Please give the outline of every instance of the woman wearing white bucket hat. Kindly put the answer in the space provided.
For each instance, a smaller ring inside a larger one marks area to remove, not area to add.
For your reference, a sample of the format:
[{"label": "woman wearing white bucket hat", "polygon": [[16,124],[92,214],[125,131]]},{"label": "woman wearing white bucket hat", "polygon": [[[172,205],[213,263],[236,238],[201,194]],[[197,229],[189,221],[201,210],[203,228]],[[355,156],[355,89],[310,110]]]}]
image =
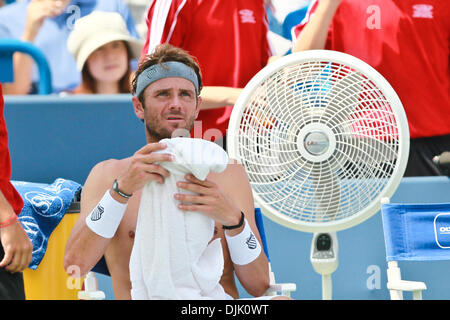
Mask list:
[{"label": "woman wearing white bucket hat", "polygon": [[130,36],[124,20],[118,13],[110,12],[95,11],[90,14],[77,20],[73,30],[68,39],[68,49],[73,55],[82,74],[82,82],[79,87],[75,89],[73,93],[90,94],[106,94],[129,93],[130,76],[131,72],[130,61],[139,57],[144,42]]}]

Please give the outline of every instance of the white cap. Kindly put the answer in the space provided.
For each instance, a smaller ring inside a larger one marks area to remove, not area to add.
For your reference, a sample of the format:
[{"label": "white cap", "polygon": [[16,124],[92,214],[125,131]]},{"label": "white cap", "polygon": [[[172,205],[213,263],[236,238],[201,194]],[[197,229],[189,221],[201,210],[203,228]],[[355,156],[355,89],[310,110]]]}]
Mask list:
[{"label": "white cap", "polygon": [[81,71],[88,57],[98,48],[110,42],[121,40],[127,43],[131,53],[131,58],[139,58],[143,45],[141,40],[131,37],[124,20],[120,14],[116,12],[109,12],[95,11],[79,19],[75,22],[73,31],[69,34],[67,45],[69,50],[76,60],[78,69]]}]

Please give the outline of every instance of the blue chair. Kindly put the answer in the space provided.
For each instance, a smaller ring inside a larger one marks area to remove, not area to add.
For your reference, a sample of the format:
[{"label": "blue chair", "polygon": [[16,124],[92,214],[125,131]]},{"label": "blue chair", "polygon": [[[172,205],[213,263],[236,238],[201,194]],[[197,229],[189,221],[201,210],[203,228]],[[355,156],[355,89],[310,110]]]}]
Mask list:
[{"label": "blue chair", "polygon": [[255,210],[255,219],[258,230],[259,231],[264,251],[268,260],[269,264],[270,287],[265,294],[269,296],[279,294],[290,297],[291,293],[292,292],[296,291],[296,283],[277,283],[276,281],[274,272],[272,270],[268,247],[267,243],[266,234],[264,229],[263,216],[260,208],[256,207]]},{"label": "blue chair", "polygon": [[14,78],[13,61],[13,56],[14,52],[21,52],[29,55],[36,61],[39,71],[39,79],[38,94],[52,94],[52,83],[50,67],[46,58],[40,49],[31,43],[13,39],[0,39],[0,70],[3,70],[0,74],[0,82],[13,82]]},{"label": "blue chair", "polygon": [[398,261],[421,261],[450,260],[450,203],[428,204],[389,204],[385,199],[381,209],[386,251],[386,259],[388,264],[387,275],[388,280],[387,285],[392,300],[403,300],[403,291],[412,291],[414,300],[422,300],[422,291],[427,289],[426,284],[423,282],[402,280]]},{"label": "blue chair", "polygon": [[[292,292],[296,290],[296,283],[276,283],[274,273],[272,272],[265,231],[264,229],[263,216],[260,208],[255,208],[255,219],[258,230],[260,234],[264,252],[265,252],[269,262],[269,268],[270,286],[265,295],[269,296],[279,294],[287,296],[290,296]],[[94,273],[99,273],[110,277],[110,274],[105,260],[103,256],[99,261],[86,276],[84,290],[79,292],[78,295],[80,299],[87,300],[104,299],[106,294],[99,290],[97,281]]]}]

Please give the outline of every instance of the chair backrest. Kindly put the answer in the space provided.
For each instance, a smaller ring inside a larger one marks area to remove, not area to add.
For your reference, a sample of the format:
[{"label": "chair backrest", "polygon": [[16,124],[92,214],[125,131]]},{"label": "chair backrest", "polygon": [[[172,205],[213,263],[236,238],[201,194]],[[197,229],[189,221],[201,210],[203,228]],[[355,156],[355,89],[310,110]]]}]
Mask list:
[{"label": "chair backrest", "polygon": [[268,248],[266,236],[264,228],[263,217],[262,213],[260,208],[255,208],[255,219],[258,230],[259,231],[263,247],[263,249],[270,264],[270,260]]},{"label": "chair backrest", "polygon": [[0,66],[2,71],[0,74],[0,82],[13,82],[13,63],[12,57],[14,52],[22,52],[31,56],[35,61],[39,70],[39,79],[38,94],[52,94],[52,83],[50,67],[45,56],[41,50],[33,44],[14,39],[0,39]]},{"label": "chair backrest", "polygon": [[440,260],[450,260],[450,203],[439,203],[437,204],[383,204],[381,208],[383,226],[386,250],[386,257],[387,261],[417,261]]},{"label": "chair backrest", "polygon": [[[263,218],[260,208],[255,208],[255,218],[257,227],[261,237],[261,239],[263,246],[264,251],[270,263],[270,261],[265,233],[264,229]],[[91,271],[109,276],[110,276],[110,274],[104,256],[99,260],[99,261],[92,269]]]}]

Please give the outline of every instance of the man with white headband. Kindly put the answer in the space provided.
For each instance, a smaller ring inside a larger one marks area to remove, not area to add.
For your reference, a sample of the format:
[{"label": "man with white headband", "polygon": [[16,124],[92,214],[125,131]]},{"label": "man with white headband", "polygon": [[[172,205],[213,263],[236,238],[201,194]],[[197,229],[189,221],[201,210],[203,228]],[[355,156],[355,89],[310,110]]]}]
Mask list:
[{"label": "man with white headband", "polygon": [[[67,271],[79,270],[79,274],[71,274],[75,276],[84,276],[98,261],[104,254],[113,282],[115,299],[130,299],[131,288],[129,266],[142,190],[145,184],[150,181],[163,183],[170,173],[157,162],[173,161],[171,155],[160,151],[167,147],[158,141],[173,137],[179,131],[190,132],[198,114],[201,102],[200,94],[202,85],[200,69],[194,59],[183,50],[166,44],[159,47],[142,61],[134,77],[132,85],[134,112],[144,122],[147,144],[130,157],[122,160],[108,160],[95,165],[83,187],[80,216],[67,243],[64,264]],[[223,173],[211,172],[203,182],[190,175],[186,175],[176,186],[181,190],[198,194],[175,193],[174,198],[180,201],[180,210],[201,212],[215,221],[214,239],[220,238],[224,256],[224,270],[220,282],[229,298],[239,298],[233,270],[244,288],[255,297],[263,295],[269,284],[269,274],[267,258],[261,248],[261,241],[255,221],[253,199],[250,185],[243,166],[230,162]],[[257,238],[250,247],[245,241],[250,237]]]}]

